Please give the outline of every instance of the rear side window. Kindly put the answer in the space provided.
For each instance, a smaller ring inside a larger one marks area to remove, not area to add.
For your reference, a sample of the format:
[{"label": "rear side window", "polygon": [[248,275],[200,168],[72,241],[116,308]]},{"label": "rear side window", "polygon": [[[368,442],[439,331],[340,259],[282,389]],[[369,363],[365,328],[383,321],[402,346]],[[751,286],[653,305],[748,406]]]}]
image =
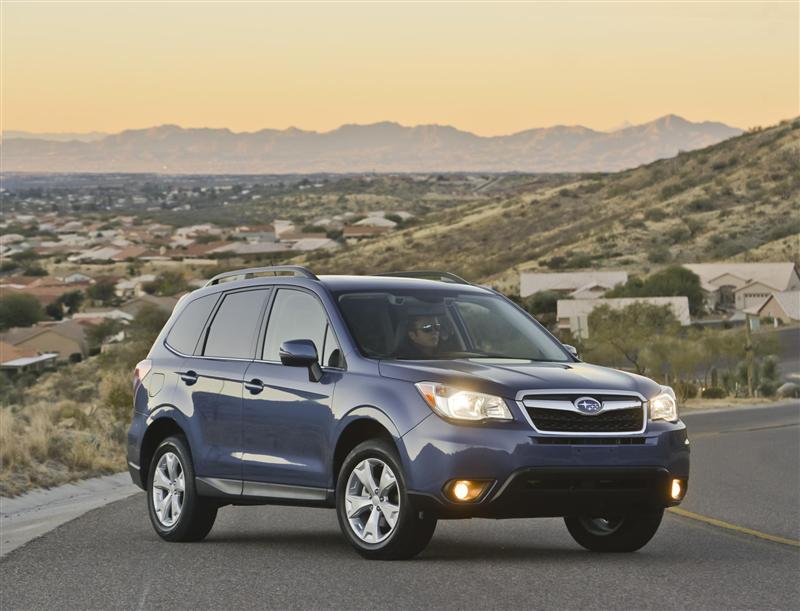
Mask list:
[{"label": "rear side window", "polygon": [[277,293],[269,320],[262,359],[269,361],[280,361],[279,351],[281,343],[290,340],[307,339],[313,341],[320,357],[324,356],[326,330],[328,325],[327,316],[320,302],[313,296],[305,292],[287,289],[282,289]]},{"label": "rear side window", "polygon": [[227,294],[224,298],[208,330],[203,355],[221,358],[236,358],[249,359],[253,357],[254,340],[258,333],[258,327],[261,310],[270,291],[266,289],[239,292]]},{"label": "rear side window", "polygon": [[166,343],[177,352],[188,355],[193,354],[203,328],[218,298],[217,293],[196,299],[188,304],[181,312],[177,320],[172,327],[166,339]]}]

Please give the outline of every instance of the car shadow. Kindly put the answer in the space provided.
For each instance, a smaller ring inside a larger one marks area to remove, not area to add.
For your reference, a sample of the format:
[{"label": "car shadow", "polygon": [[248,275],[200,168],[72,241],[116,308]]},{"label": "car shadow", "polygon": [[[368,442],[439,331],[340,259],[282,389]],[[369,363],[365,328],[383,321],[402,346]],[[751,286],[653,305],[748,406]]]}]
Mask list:
[{"label": "car shadow", "polygon": [[[478,541],[443,541],[437,542],[435,537],[431,544],[414,560],[420,562],[484,562],[488,560],[495,562],[513,562],[521,560],[540,560],[548,562],[567,559],[591,558],[592,554],[579,548],[557,547],[549,545],[523,544],[515,545],[499,544],[495,546]],[[211,533],[203,545],[234,545],[244,550],[255,548],[287,548],[295,552],[313,551],[317,553],[331,553],[352,558],[353,550],[338,531],[322,530],[313,531],[251,532]]]}]

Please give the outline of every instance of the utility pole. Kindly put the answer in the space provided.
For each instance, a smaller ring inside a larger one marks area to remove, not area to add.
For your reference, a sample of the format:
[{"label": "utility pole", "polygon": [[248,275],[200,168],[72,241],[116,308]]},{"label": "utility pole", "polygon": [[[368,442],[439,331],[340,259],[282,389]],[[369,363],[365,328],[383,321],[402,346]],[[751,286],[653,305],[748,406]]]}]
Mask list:
[{"label": "utility pole", "polygon": [[748,396],[751,399],[754,395],[753,383],[754,379],[754,359],[752,339],[751,328],[751,318],[749,314],[745,314],[745,327],[746,341],[745,350],[746,354],[747,374]]}]

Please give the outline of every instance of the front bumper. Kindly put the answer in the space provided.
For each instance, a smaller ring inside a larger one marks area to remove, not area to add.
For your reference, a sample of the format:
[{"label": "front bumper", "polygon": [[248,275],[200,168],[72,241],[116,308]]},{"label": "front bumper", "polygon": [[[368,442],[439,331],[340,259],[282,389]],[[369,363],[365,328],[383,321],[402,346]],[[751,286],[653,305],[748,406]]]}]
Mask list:
[{"label": "front bumper", "polygon": [[[583,515],[611,515],[618,513],[653,510],[679,504],[669,496],[672,478],[681,479],[685,497],[689,476],[689,445],[684,423],[649,422],[644,434],[601,437],[559,436],[540,434],[519,421],[479,426],[451,425],[433,414],[404,436],[401,451],[411,497],[416,508],[444,518],[489,517],[493,518]],[[461,503],[450,500],[443,492],[444,485],[454,479],[492,480],[491,488],[475,502]]]}]

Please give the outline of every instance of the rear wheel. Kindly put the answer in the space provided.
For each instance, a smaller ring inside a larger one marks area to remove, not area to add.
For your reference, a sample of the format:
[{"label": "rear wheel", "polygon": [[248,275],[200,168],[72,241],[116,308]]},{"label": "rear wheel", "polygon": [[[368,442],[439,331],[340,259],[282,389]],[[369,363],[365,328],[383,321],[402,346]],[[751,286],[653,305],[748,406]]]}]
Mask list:
[{"label": "rear wheel", "polygon": [[658,529],[663,516],[663,510],[658,510],[654,512],[633,514],[613,517],[566,517],[565,522],[568,530],[576,542],[588,550],[598,552],[632,552],[641,548],[650,541]]},{"label": "rear wheel", "polygon": [[336,509],[342,532],[357,552],[366,558],[387,560],[411,558],[423,550],[431,539],[436,526],[436,519],[421,517],[411,506],[403,473],[394,446],[383,440],[377,439],[364,442],[352,450],[345,460],[339,474],[336,492]]},{"label": "rear wheel", "polygon": [[149,515],[154,528],[159,536],[168,541],[177,542],[200,541],[207,535],[213,526],[217,512],[217,504],[213,501],[199,496],[196,491],[191,456],[185,441],[182,437],[172,436],[161,442],[151,460],[148,477],[147,502]]}]

